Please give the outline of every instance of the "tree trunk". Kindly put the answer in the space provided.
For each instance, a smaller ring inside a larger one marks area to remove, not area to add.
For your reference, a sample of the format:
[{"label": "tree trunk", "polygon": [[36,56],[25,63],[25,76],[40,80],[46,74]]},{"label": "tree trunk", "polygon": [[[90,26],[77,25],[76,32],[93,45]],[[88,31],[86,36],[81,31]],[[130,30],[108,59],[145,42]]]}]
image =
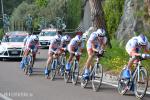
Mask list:
[{"label": "tree trunk", "polygon": [[147,0],[148,11],[149,17],[150,15],[150,0]]},{"label": "tree trunk", "polygon": [[[102,28],[106,30],[106,34],[107,32],[107,30],[105,21],[104,12],[101,4],[103,0],[89,0],[89,2],[91,10],[92,24],[93,27],[97,29],[100,28]],[[108,42],[107,42],[109,46],[110,48],[111,46],[110,41],[109,34],[107,34]]]}]

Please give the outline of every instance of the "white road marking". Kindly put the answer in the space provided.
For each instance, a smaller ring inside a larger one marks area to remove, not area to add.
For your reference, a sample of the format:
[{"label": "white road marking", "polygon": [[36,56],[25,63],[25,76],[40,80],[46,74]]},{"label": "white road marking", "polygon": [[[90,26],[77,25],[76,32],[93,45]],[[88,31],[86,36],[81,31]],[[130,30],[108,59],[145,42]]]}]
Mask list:
[{"label": "white road marking", "polygon": [[0,97],[4,99],[5,100],[14,100],[10,98],[0,93]]}]

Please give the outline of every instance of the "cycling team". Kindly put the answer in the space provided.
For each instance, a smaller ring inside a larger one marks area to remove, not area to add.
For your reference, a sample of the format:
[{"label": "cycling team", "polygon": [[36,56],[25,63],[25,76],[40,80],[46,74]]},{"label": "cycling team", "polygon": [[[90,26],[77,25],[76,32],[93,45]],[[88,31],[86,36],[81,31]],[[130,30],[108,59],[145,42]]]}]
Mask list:
[{"label": "cycling team", "polygon": [[[63,52],[67,50],[69,53],[69,57],[66,63],[66,67],[65,65],[66,71],[70,71],[72,63],[72,60],[74,56],[77,57],[78,62],[80,59],[80,55],[82,54],[84,46],[84,43],[82,37],[82,32],[76,32],[76,36],[71,39],[72,38],[68,35],[62,36],[62,31],[60,30],[58,30],[56,35],[51,41],[49,46],[48,55],[47,61],[45,67],[44,74],[50,78],[49,75],[51,69],[50,66],[51,62],[52,64],[52,60],[55,56],[58,60],[59,58],[59,57]],[[90,73],[90,71],[89,69],[92,65],[93,60],[94,56],[96,53],[103,54],[106,46],[107,41],[106,32],[105,30],[101,28],[102,29],[98,29],[91,33],[87,41],[86,46],[87,51],[88,55],[88,58],[85,64],[85,70],[83,76],[83,77],[88,78]],[[132,64],[137,61],[136,58],[140,56],[140,57],[145,58],[147,57],[147,54],[142,54],[141,52],[143,47],[145,53],[148,53],[150,46],[149,48],[149,43],[147,38],[145,35],[141,34],[140,35],[133,37],[128,41],[125,48],[130,57],[128,64],[126,67],[128,70],[128,74],[124,77],[130,77],[131,69]],[[24,43],[25,47],[24,54],[25,63],[27,63],[27,62],[26,58],[29,53],[29,51],[32,51],[33,55],[33,59],[35,60],[36,54],[38,51],[38,45],[39,45],[38,41],[38,37],[35,35],[28,34],[30,35],[25,38]],[[60,63],[59,61],[58,64]]]}]

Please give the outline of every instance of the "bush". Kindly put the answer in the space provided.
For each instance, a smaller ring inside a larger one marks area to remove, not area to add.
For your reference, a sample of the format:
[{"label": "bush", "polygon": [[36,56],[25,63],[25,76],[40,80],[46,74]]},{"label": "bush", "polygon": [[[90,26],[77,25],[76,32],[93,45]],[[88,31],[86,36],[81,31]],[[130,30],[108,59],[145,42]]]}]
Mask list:
[{"label": "bush", "polygon": [[3,33],[3,29],[0,28],[0,41],[2,39]]},{"label": "bush", "polygon": [[104,5],[103,7],[106,21],[106,23],[107,29],[109,34],[110,32],[110,36],[112,36],[113,37],[115,32],[116,32],[117,29],[120,22],[121,17],[123,13],[124,1],[126,0],[105,0]]}]

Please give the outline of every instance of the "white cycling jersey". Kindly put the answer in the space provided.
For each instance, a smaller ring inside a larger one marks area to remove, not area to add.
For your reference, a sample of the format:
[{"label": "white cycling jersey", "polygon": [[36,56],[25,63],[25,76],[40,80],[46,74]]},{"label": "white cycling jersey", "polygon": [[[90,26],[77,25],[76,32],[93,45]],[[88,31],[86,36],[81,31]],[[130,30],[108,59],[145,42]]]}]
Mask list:
[{"label": "white cycling jersey", "polygon": [[63,36],[61,39],[61,46],[64,48],[68,47],[67,46],[67,41],[66,43],[67,39],[66,41],[66,36]]},{"label": "white cycling jersey", "polygon": [[94,31],[90,36],[88,40],[86,45],[87,47],[87,49],[92,49],[92,41],[94,44],[96,49],[97,48],[98,49],[99,48],[100,49],[101,48],[101,44],[106,44],[107,40],[107,38],[105,37],[101,40],[99,40],[97,35]]},{"label": "white cycling jersey", "polygon": [[32,35],[25,40],[26,41],[25,45],[25,49],[32,49],[35,53],[38,49],[38,44],[39,46],[38,42],[34,42],[33,38],[31,38],[35,35]]},{"label": "white cycling jersey", "polygon": [[23,41],[24,43],[25,46],[28,39],[29,39],[31,35],[29,35],[25,37]]},{"label": "white cycling jersey", "polygon": [[[130,54],[133,48],[135,48],[135,49],[138,54],[141,50],[141,46],[138,45],[138,41],[137,37],[134,37],[130,39],[127,43],[125,48],[128,54]],[[148,49],[148,45],[146,45],[146,49]]]},{"label": "white cycling jersey", "polygon": [[52,39],[49,46],[49,52],[53,52],[58,50],[60,47],[60,42],[56,41],[56,39]]},{"label": "white cycling jersey", "polygon": [[78,43],[75,38],[72,38],[70,42],[71,43],[69,43],[67,48],[70,53],[71,51],[71,46],[75,48],[75,52],[74,50],[75,53],[80,47],[78,44]]}]

